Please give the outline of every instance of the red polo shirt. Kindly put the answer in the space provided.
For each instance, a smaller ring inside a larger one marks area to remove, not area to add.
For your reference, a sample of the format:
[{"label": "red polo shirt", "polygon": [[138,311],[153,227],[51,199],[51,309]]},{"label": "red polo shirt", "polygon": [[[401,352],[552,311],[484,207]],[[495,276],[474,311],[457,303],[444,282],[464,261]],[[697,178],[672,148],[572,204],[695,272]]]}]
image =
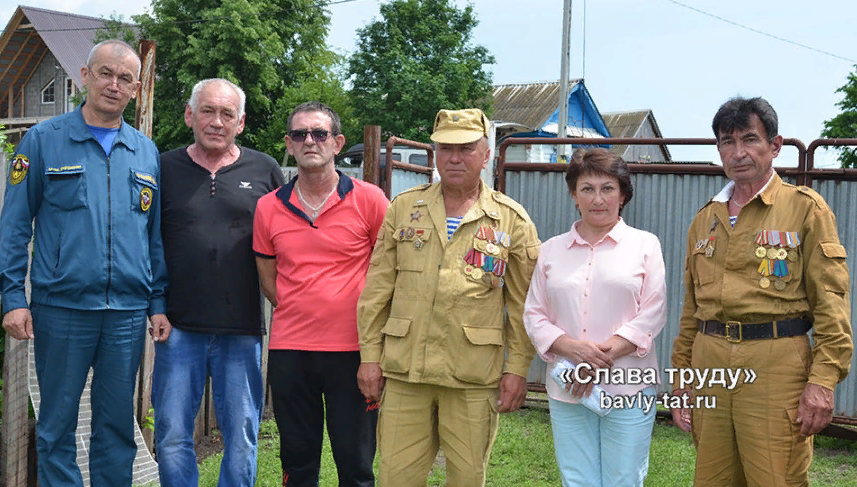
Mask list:
[{"label": "red polo shirt", "polygon": [[340,173],[339,185],[315,221],[311,222],[302,210],[294,187],[297,176],[278,190],[259,198],[254,218],[253,249],[257,256],[277,260],[277,307],[274,312],[269,349],[320,351],[359,351],[356,321],[356,304],[363,287],[374,243],[382,225],[389,201],[378,187]]}]

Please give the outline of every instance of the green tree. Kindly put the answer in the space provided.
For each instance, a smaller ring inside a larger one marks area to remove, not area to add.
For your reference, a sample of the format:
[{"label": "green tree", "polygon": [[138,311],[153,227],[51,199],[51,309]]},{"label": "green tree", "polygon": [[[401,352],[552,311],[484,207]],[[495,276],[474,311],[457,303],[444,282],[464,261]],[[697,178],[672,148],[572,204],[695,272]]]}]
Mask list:
[{"label": "green tree", "polygon": [[94,42],[96,44],[105,40],[112,39],[119,39],[127,43],[136,49],[138,42],[136,31],[133,25],[125,22],[124,16],[114,12],[107,18],[101,17],[105,27],[97,29]]},{"label": "green tree", "polygon": [[[843,99],[836,104],[842,112],[824,123],[824,128],[820,136],[827,138],[857,138],[857,71],[849,74],[846,84],[835,91],[843,95]],[[842,168],[857,168],[857,148],[840,147],[835,149],[839,152],[839,160]]]},{"label": "green tree", "polygon": [[14,147],[11,143],[7,142],[7,137],[4,124],[0,124],[0,155],[2,155],[3,162],[2,169],[3,169],[2,176],[5,177],[8,169],[8,163],[11,159],[14,152]]},{"label": "green tree", "polygon": [[183,119],[184,107],[190,96],[193,85],[201,79],[218,77],[231,80],[243,89],[247,95],[245,129],[238,141],[281,159],[281,152],[271,137],[263,136],[266,127],[289,115],[275,110],[289,87],[298,86],[302,75],[313,71],[328,56],[324,41],[330,21],[328,10],[316,0],[152,0],[152,12],[133,17],[141,26],[141,37],[157,41],[154,107],[154,140],[164,150],[191,143],[193,138]]},{"label": "green tree", "polygon": [[[340,116],[343,134],[346,138],[346,149],[351,145],[361,142],[363,137],[363,127],[353,113],[348,92],[343,88],[345,74],[344,69],[345,61],[344,57],[331,51],[327,51],[318,57],[318,65],[309,71],[298,74],[299,82],[285,88],[283,96],[278,99],[274,108],[275,115],[267,126],[260,129],[258,136],[259,145],[271,148],[269,153],[282,160],[286,154],[284,136],[287,131],[287,118],[292,109],[299,104],[311,100],[319,101],[328,105]],[[289,165],[295,165],[294,159],[289,159]]]},{"label": "green tree", "polygon": [[490,116],[491,105],[492,75],[483,69],[485,64],[494,64],[495,60],[485,47],[471,44],[472,32],[478,23],[472,4],[460,10],[449,0],[394,0],[380,7],[381,18],[358,30],[357,50],[349,60],[349,74],[353,75],[352,102],[356,115],[366,124],[381,125],[383,133],[420,141],[428,141],[438,109],[482,108]]}]

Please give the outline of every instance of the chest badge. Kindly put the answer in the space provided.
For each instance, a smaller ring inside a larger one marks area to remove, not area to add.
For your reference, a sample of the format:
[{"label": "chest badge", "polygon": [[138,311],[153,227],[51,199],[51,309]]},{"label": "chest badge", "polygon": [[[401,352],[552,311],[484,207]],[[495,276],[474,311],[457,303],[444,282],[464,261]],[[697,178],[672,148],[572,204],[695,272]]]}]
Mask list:
[{"label": "chest badge", "polygon": [[140,193],[140,204],[141,210],[145,212],[149,210],[152,202],[152,192],[150,188],[144,187]]},{"label": "chest badge", "polygon": [[416,210],[416,211],[410,214],[410,220],[411,222],[415,221],[419,222],[420,218],[424,215],[418,210]]},{"label": "chest badge", "polygon": [[13,160],[10,173],[10,184],[15,185],[20,184],[26,177],[29,167],[29,161],[27,157],[21,154],[17,154]]},{"label": "chest badge", "polygon": [[801,242],[797,232],[788,232],[773,230],[759,230],[754,241],[757,246],[754,251],[755,256],[761,260],[758,270],[760,277],[759,284],[761,288],[768,289],[772,283],[772,279],[777,278],[773,282],[774,288],[780,292],[786,289],[786,282],[790,280],[787,260],[793,262],[798,258],[796,249]]},{"label": "chest badge", "polygon": [[416,238],[414,241],[414,248],[417,250],[421,250],[425,242],[424,242],[423,238],[425,230],[415,230]]}]

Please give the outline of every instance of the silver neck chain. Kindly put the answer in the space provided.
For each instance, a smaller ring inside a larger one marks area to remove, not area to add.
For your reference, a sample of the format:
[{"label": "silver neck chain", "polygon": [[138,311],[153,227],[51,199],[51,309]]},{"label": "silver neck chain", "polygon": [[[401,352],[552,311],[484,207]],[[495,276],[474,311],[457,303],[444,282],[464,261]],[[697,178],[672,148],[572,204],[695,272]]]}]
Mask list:
[{"label": "silver neck chain", "polygon": [[336,185],[332,190],[324,199],[321,203],[317,206],[310,205],[306,199],[303,196],[301,192],[299,182],[295,183],[297,193],[300,201],[307,208],[312,211],[310,216],[313,220],[317,217],[320,211],[324,206],[337,189]]}]

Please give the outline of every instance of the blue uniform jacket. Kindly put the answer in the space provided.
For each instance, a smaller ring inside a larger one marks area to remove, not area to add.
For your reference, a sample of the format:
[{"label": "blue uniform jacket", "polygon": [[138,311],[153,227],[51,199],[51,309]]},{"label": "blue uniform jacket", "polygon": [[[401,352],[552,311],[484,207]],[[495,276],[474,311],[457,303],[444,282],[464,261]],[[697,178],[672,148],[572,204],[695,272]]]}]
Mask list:
[{"label": "blue uniform jacket", "polygon": [[73,112],[53,118],[30,129],[19,145],[11,163],[0,221],[0,290],[4,312],[26,307],[25,284],[28,260],[28,246],[35,222],[34,252],[31,273],[33,303],[83,310],[148,310],[149,315],[164,313],[167,276],[160,226],[160,158],[155,144],[124,121],[113,143],[110,157],[90,133],[79,108]]}]

